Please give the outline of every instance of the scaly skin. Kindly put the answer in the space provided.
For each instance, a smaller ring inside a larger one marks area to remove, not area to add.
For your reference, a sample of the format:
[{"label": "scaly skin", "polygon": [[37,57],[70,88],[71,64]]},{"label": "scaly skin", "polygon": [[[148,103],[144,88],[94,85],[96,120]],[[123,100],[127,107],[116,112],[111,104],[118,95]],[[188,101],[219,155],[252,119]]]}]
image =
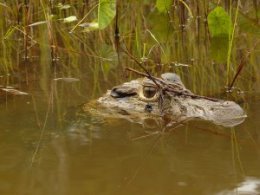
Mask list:
[{"label": "scaly skin", "polygon": [[[235,126],[241,123],[245,120],[246,116],[245,112],[239,105],[232,101],[219,100],[215,101],[209,99],[189,97],[188,95],[195,95],[187,89],[186,89],[179,77],[179,76],[173,73],[166,73],[162,75],[162,79],[169,84],[175,87],[179,91],[183,91],[186,95],[180,95],[173,92],[168,92],[163,94],[161,99],[160,110],[158,107],[159,92],[155,93],[154,96],[147,98],[146,97],[143,91],[145,86],[149,85],[148,89],[154,84],[146,78],[134,80],[115,87],[111,90],[108,90],[106,94],[98,99],[94,109],[92,106],[92,111],[95,110],[95,113],[104,117],[113,118],[124,118],[133,122],[142,123],[147,119],[153,118],[154,120],[163,121],[165,118],[172,123],[198,118],[204,120],[210,121],[218,125],[229,127]],[[90,110],[89,103],[84,106],[85,112]]]}]

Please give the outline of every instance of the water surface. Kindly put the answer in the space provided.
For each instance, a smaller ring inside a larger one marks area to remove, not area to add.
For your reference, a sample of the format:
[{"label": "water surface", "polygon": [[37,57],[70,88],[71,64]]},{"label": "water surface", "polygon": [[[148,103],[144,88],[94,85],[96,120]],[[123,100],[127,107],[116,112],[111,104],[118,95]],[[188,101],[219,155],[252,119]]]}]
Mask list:
[{"label": "water surface", "polygon": [[[258,119],[260,106],[259,95],[252,96],[251,101],[247,101],[244,105],[248,117],[244,123],[232,129],[213,125],[202,121],[192,121],[165,134],[157,134],[142,138],[147,132],[160,131],[160,128],[151,130],[139,124],[134,124],[123,119],[113,119],[104,121],[89,115],[80,120],[74,112],[81,103],[92,98],[76,94],[78,90],[85,94],[82,85],[88,82],[83,80],[78,82],[66,84],[56,83],[65,87],[54,92],[50,90],[47,97],[43,98],[46,94],[38,88],[36,84],[31,85],[30,96],[20,96],[8,97],[1,102],[0,153],[0,194],[240,194],[240,191],[249,190],[245,194],[260,194],[259,188],[260,178],[260,157],[259,150],[260,142],[258,128],[260,124]],[[53,94],[54,98],[50,99]]]}]

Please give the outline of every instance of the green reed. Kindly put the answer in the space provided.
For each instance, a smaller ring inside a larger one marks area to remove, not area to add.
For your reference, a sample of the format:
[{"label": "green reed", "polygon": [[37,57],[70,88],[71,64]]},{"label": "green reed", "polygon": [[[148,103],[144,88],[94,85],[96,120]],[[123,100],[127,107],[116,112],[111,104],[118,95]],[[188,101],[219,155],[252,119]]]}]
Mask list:
[{"label": "green reed", "polygon": [[[247,90],[253,89],[255,81],[259,81],[259,46],[254,45],[259,39],[259,34],[244,31],[239,24],[241,14],[247,18],[248,25],[252,25],[259,30],[259,10],[255,1],[240,2],[226,1],[187,1],[174,0],[168,12],[159,14],[154,2],[133,0],[135,1],[121,1],[118,5],[118,25],[120,33],[120,46],[126,48],[137,58],[145,60],[144,65],[155,75],[168,71],[172,71],[181,75],[187,85],[196,92],[209,95],[222,90],[230,81],[235,74],[239,63],[248,51],[252,52],[245,61],[245,65],[234,86]],[[0,5],[0,37],[1,41],[0,50],[0,70],[1,74],[24,72],[25,66],[29,72],[36,67],[31,66],[35,56],[39,56],[40,63],[36,68],[45,79],[56,75],[65,76],[90,75],[98,90],[99,81],[109,79],[112,85],[125,78],[118,76],[123,74],[123,70],[126,66],[137,68],[134,62],[123,53],[119,51],[120,64],[118,60],[114,38],[114,24],[112,23],[104,30],[89,30],[80,26],[81,23],[92,22],[97,18],[97,0],[91,0],[73,1],[65,0],[60,4],[43,0],[17,0],[15,1],[3,1]],[[216,60],[214,56],[215,52],[212,48],[212,39],[209,33],[207,17],[210,12],[217,4],[223,7],[229,13],[233,23],[233,31],[230,35],[227,51],[226,61]],[[65,22],[65,17],[76,16],[78,20],[73,22]]]}]

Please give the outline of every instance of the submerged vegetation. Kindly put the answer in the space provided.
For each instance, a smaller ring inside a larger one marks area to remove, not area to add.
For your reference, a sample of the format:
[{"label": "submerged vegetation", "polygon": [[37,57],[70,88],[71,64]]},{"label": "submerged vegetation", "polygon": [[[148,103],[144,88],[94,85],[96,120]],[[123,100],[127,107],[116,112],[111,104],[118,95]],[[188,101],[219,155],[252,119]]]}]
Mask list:
[{"label": "submerged vegetation", "polygon": [[6,87],[10,82],[11,76],[19,74],[19,82],[52,78],[76,77],[89,76],[93,77],[94,89],[100,87],[98,83],[109,78],[115,80],[122,79],[117,75],[123,75],[124,67],[136,67],[135,62],[124,53],[125,49],[143,63],[145,67],[155,75],[168,71],[174,71],[181,75],[188,85],[193,91],[208,94],[214,93],[225,87],[231,88],[234,86],[242,90],[254,90],[260,74],[259,44],[260,30],[259,14],[260,10],[257,0],[242,1],[238,0],[213,0],[209,1],[161,0],[148,1],[84,0],[79,1],[67,0],[59,1],[33,0],[17,0],[9,1],[1,0],[0,5],[0,28],[1,50],[0,59],[1,85]]}]

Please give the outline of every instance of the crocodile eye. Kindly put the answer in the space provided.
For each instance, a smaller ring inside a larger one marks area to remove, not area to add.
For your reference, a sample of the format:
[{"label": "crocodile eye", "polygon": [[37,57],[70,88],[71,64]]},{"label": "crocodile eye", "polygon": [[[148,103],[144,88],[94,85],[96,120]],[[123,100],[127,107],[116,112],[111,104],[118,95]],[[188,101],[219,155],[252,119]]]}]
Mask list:
[{"label": "crocodile eye", "polygon": [[144,97],[149,98],[151,98],[155,96],[157,91],[155,87],[149,86],[144,86],[143,89],[143,93]]}]

